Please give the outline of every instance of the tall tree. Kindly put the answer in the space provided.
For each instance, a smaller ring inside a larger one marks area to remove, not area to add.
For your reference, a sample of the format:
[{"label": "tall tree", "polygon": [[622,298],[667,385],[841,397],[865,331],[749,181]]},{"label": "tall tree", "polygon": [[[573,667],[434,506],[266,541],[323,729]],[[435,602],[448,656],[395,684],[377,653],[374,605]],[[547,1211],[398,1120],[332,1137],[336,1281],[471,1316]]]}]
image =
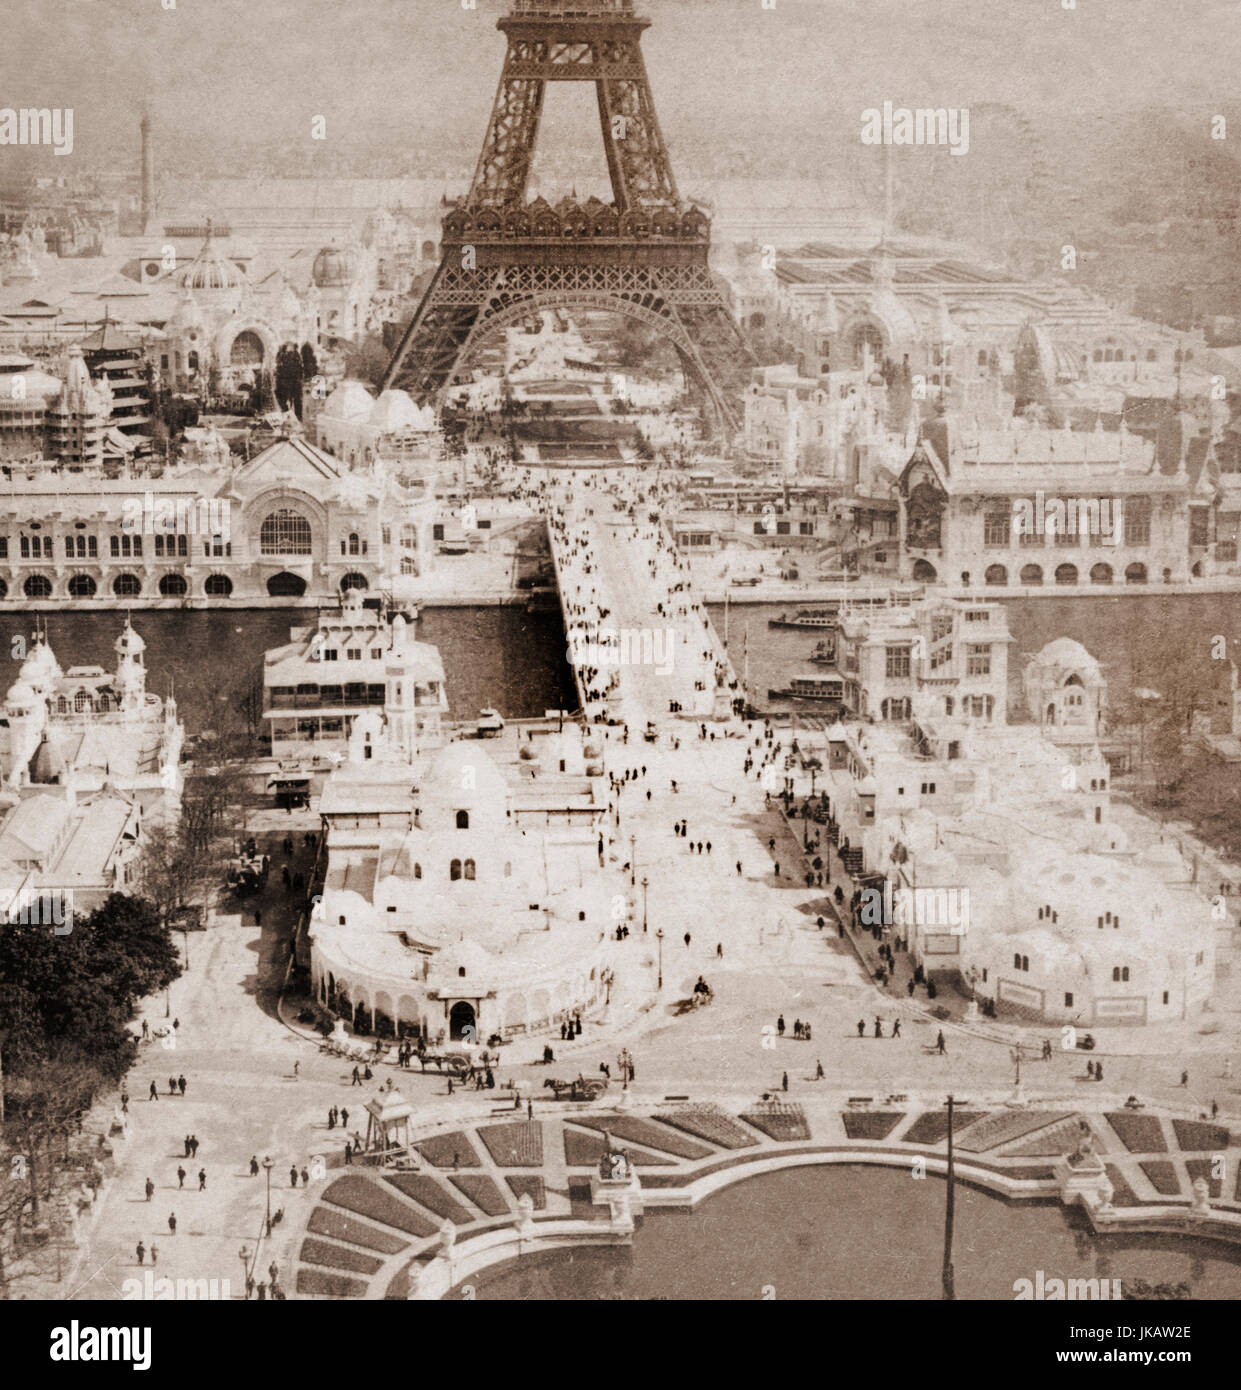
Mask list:
[{"label": "tall tree", "polygon": [[276,359],[275,376],[275,393],[278,406],[286,411],[291,405],[300,420],[302,412],[303,369],[301,352],[295,344],[286,343],[279,348]]}]

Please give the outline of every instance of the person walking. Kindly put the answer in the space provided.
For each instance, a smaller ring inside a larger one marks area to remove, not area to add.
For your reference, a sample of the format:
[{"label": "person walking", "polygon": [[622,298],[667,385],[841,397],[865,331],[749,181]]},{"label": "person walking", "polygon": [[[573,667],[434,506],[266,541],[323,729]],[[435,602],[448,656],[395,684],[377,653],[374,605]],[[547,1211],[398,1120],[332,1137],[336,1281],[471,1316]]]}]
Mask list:
[{"label": "person walking", "polygon": [[121,1094],[121,1105],[123,1114],[129,1114],[129,1093],[124,1089]]},{"label": "person walking", "polygon": [[346,1127],[349,1113],[347,1109],[342,1109],[340,1112],[340,1122],[342,1127]]},{"label": "person walking", "polygon": [[145,1183],[145,1193],[147,1202],[151,1201],[155,1191],[155,1185],[152,1179],[148,1177]]},{"label": "person walking", "polygon": [[309,1186],[309,1173],[307,1168],[304,1165],[301,1171],[301,1175],[303,1187]]},{"label": "person walking", "polygon": [[351,1141],[347,1141],[345,1148],[344,1161],[347,1166],[351,1166],[353,1161],[353,1150]]},{"label": "person walking", "polygon": [[190,1157],[190,1148],[191,1140],[189,1135],[187,1134],[184,1139],[184,1157]]},{"label": "person walking", "polygon": [[1103,1079],[1103,1068],[1101,1063],[1097,1063],[1095,1070],[1095,1080],[1101,1082]]},{"label": "person walking", "polygon": [[185,1096],[187,1083],[183,1073],[177,1077],[177,1087],[181,1096]]},{"label": "person walking", "polygon": [[206,1189],[207,1176],[204,1169],[199,1169],[198,1180],[199,1184],[198,1189],[200,1192]]},{"label": "person walking", "polygon": [[897,1018],[894,1023],[892,1037],[896,1038],[900,1037],[900,1031],[901,1023],[899,1018]]},{"label": "person walking", "polygon": [[1189,1080],[1189,1074],[1187,1070],[1183,1070],[1181,1074],[1180,1083],[1181,1087],[1187,1087]]},{"label": "person walking", "polygon": [[874,1018],[873,1036],[878,1039],[883,1037],[882,1021],[879,1017]]},{"label": "person walking", "polygon": [[352,1070],[351,1086],[361,1086],[362,1084],[359,1068],[355,1065]]},{"label": "person walking", "polygon": [[177,1227],[177,1219],[175,1213],[170,1213],[168,1220],[168,1226],[171,1235],[175,1236]]},{"label": "person walking", "polygon": [[153,1079],[150,1083],[149,1094],[149,1100],[154,1101],[158,1101],[158,1091],[156,1083]]},{"label": "person walking", "polygon": [[691,934],[687,931],[684,935],[684,942],[687,949],[690,947],[691,941]]},{"label": "person walking", "polygon": [[824,1069],[821,1060],[817,1060],[816,1065],[816,1079],[824,1079],[825,1075]]},{"label": "person walking", "polygon": [[860,1038],[865,1036],[865,1020],[859,1019],[857,1026],[857,1033]]},{"label": "person walking", "polygon": [[782,1088],[784,1092],[787,1092],[789,1088],[789,1080],[787,1071],[782,1073]]},{"label": "person walking", "polygon": [[168,1077],[169,1093],[175,1096],[177,1093],[177,1082],[175,1077]]},{"label": "person walking", "polygon": [[140,1239],[136,1247],[136,1255],[138,1264],[143,1266],[145,1259],[145,1246]]},{"label": "person walking", "polygon": [[297,1188],[298,1172],[296,1165],[291,1165],[289,1172],[290,1178],[290,1184],[292,1188]]},{"label": "person walking", "polygon": [[187,1174],[183,1166],[179,1165],[177,1170],[178,1184],[179,1189],[183,1189],[184,1181]]},{"label": "person walking", "polygon": [[937,1038],[936,1049],[938,1054],[942,1055],[946,1055],[946,1046],[943,1032],[940,1030],[937,1034]]},{"label": "person walking", "polygon": [[191,1134],[191,1156],[196,1159],[199,1147],[199,1142],[197,1139],[196,1135]]},{"label": "person walking", "polygon": [[250,1173],[251,1176],[257,1176],[259,1172],[259,1164],[256,1155],[252,1155],[249,1165]]},{"label": "person walking", "polygon": [[777,1032],[780,1037],[783,1037],[786,1027],[785,1021],[782,1014],[778,1017],[777,1024]]}]

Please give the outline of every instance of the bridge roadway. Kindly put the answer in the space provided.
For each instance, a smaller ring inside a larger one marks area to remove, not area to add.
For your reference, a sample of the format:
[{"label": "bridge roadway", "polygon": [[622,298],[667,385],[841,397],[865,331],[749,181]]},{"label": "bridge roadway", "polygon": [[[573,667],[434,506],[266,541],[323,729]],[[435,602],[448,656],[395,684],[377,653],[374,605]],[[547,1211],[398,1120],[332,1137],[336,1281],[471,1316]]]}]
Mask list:
[{"label": "bridge roadway", "polygon": [[599,715],[625,720],[636,732],[650,720],[660,724],[676,718],[727,719],[741,690],[727,654],[693,588],[689,566],[676,551],[658,513],[665,498],[646,475],[625,470],[606,472],[545,474],[542,494],[573,668],[582,708],[591,722]]}]

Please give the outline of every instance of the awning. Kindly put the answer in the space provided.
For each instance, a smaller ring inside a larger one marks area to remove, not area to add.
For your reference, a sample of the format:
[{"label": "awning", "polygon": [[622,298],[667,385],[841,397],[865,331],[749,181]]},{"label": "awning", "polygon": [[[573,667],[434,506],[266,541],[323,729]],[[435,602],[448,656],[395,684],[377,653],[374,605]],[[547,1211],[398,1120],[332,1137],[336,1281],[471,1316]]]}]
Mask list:
[{"label": "awning", "polygon": [[311,781],[311,774],[290,774],[269,779],[266,790],[294,789],[305,785]]}]

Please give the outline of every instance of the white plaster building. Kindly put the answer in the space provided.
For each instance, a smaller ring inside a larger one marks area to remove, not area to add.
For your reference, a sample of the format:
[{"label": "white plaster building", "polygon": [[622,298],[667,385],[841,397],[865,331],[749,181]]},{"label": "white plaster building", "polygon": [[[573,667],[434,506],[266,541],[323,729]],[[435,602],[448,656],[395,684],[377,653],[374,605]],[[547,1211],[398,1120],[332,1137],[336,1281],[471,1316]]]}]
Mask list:
[{"label": "white plaster building", "polygon": [[17,679],[6,694],[0,730],[0,773],[5,791],[24,797],[52,788],[72,802],[110,789],[137,803],[144,813],[177,816],[183,784],[181,761],[184,733],[172,696],[165,699],[147,691],[143,640],[127,620],[114,645],[118,661],[112,674],[96,666],[73,667],[63,674],[47,641],[41,639],[23,662]]},{"label": "white plaster building", "polygon": [[[603,1004],[608,989],[612,899],[595,860],[607,804],[600,753],[574,725],[539,751],[528,742],[529,756],[499,765],[491,747],[476,740],[451,742],[432,752],[415,746],[410,715],[390,706],[365,711],[353,721],[346,762],[328,779],[321,803],[327,838],[327,868],[320,905],[308,925],[313,995],[328,1009],[376,1032],[480,1043],[544,1029]],[[566,742],[577,743],[576,759],[566,755]]]}]

